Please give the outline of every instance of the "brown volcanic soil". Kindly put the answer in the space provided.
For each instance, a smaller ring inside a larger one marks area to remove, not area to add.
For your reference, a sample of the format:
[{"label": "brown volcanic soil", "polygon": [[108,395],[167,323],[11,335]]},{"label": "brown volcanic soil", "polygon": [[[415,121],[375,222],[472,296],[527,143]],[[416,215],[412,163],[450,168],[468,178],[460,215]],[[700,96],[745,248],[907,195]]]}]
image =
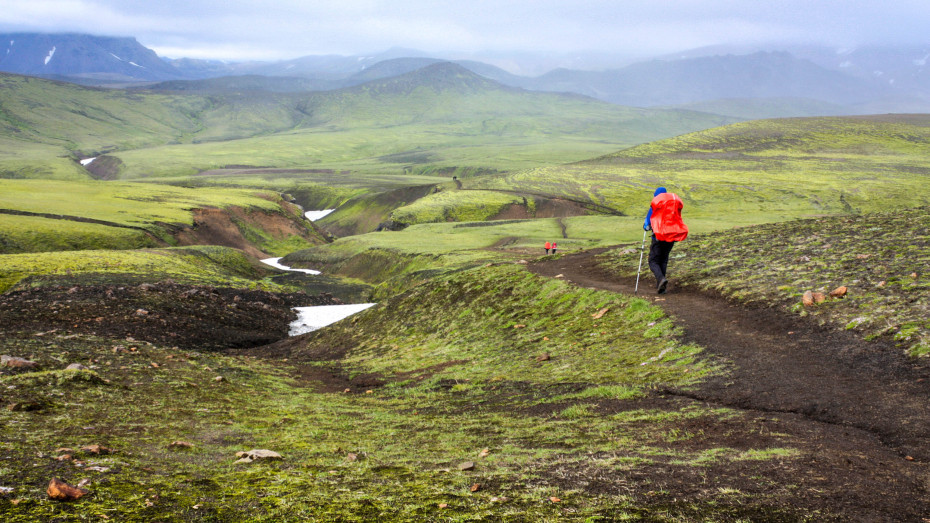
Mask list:
[{"label": "brown volcanic soil", "polygon": [[185,285],[163,282],[158,284],[122,285],[100,285],[65,287],[40,287],[0,295],[0,332],[10,333],[19,332],[30,333],[54,331],[133,339],[194,350],[216,350],[263,345],[287,338],[289,323],[297,317],[290,307],[335,304],[342,302],[325,293],[315,296],[302,293],[276,294],[263,291]]},{"label": "brown volcanic soil", "polygon": [[[758,495],[771,496],[810,515],[820,509],[859,521],[930,521],[930,364],[909,359],[898,349],[881,340],[867,342],[850,332],[825,329],[776,310],[738,304],[685,287],[674,286],[674,266],[670,267],[672,283],[668,295],[656,296],[653,276],[644,268],[638,294],[664,308],[684,330],[684,340],[704,347],[706,356],[725,362],[728,373],[708,380],[693,390],[664,389],[655,400],[694,401],[742,410],[744,427],[736,434],[781,432],[791,435],[796,445],[800,441],[802,457],[774,470],[764,464],[753,474],[759,478]],[[531,271],[551,278],[559,275],[579,286],[632,294],[635,279],[623,279],[599,266],[594,251],[531,263]],[[664,474],[654,470],[636,481],[649,481],[680,495],[703,480],[687,468],[669,467]],[[720,431],[708,423],[693,430]],[[713,470],[710,474],[732,474],[733,470]],[[729,441],[725,445],[739,447],[740,441]]]}]

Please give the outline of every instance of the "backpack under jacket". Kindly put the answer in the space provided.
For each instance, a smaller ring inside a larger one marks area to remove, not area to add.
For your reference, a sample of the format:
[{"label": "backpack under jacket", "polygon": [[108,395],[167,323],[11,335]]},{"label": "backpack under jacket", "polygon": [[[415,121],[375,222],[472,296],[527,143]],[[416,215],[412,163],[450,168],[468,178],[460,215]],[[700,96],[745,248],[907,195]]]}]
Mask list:
[{"label": "backpack under jacket", "polygon": [[650,224],[657,240],[671,242],[681,241],[687,238],[688,230],[682,219],[681,214],[683,203],[679,196],[673,193],[661,193],[654,197],[651,203],[651,210]]}]

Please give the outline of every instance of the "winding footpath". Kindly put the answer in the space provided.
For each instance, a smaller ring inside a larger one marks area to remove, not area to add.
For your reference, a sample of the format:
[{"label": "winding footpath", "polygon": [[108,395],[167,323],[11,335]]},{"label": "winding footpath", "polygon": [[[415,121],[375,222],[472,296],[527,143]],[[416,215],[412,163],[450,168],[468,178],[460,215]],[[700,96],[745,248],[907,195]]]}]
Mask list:
[{"label": "winding footpath", "polygon": [[[708,380],[696,391],[665,390],[666,392],[743,409],[780,413],[794,413],[819,422],[852,427],[868,432],[906,459],[930,463],[930,366],[927,362],[907,359],[901,350],[884,341],[866,341],[851,332],[824,328],[776,310],[739,304],[689,288],[674,286],[674,274],[669,293],[660,296],[655,294],[652,275],[646,271],[641,280],[638,295],[662,307],[684,330],[684,341],[701,345],[708,355],[723,361],[729,370],[724,375]],[[565,279],[580,286],[633,295],[634,279],[624,280],[597,265],[595,258],[597,251],[589,251],[531,265],[531,270],[545,276],[563,275]]]}]

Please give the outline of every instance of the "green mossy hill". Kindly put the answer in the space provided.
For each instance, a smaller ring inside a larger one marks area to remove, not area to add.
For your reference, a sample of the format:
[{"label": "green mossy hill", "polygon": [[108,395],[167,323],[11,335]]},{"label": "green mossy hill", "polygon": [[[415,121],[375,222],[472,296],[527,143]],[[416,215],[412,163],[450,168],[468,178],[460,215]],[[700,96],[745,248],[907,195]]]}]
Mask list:
[{"label": "green mossy hill", "polygon": [[930,204],[930,115],[893,115],[866,117],[800,118],[745,122],[649,143],[580,163],[535,169],[503,177],[465,180],[466,188],[507,190],[513,187],[535,194],[561,195],[602,204],[629,215],[641,215],[656,186],[664,186],[680,195],[685,203],[685,212],[703,231],[819,215],[877,211],[891,206],[900,208]]},{"label": "green mossy hill", "polygon": [[[719,234],[694,236],[675,246],[670,264],[671,277],[684,283],[718,291],[744,301],[759,301],[787,308],[801,315],[842,328],[853,329],[868,337],[889,336],[916,357],[930,355],[930,206],[881,213],[802,220],[732,230]],[[842,298],[829,298],[823,303],[806,308],[801,302],[805,291],[828,293],[842,286],[849,292]],[[636,265],[636,251],[616,251],[608,258],[617,271],[626,272]]]},{"label": "green mossy hill", "polygon": [[[625,108],[582,97],[506,89],[455,65],[442,65],[340,91],[293,94],[257,93],[213,95],[183,94],[166,95],[131,91],[93,89],[12,75],[0,75],[0,104],[4,109],[0,121],[0,178],[119,178],[194,175],[199,172],[230,166],[345,168],[351,164],[398,174],[406,168],[478,169],[492,172],[502,167],[531,165],[540,161],[580,160],[638,143],[732,122],[729,118],[688,111]],[[100,158],[85,169],[76,160],[88,157]],[[408,151],[418,151],[412,164]]]},{"label": "green mossy hill", "polygon": [[96,284],[101,283],[141,283],[168,280],[192,284],[275,289],[277,285],[264,279],[271,271],[257,265],[239,250],[226,247],[212,246],[195,246],[163,249],[74,251],[0,255],[0,292],[4,292],[19,285],[23,286]]},{"label": "green mossy hill", "polygon": [[[434,279],[307,340],[306,347],[293,356],[310,360],[340,357],[355,368],[388,376],[399,376],[426,367],[444,367],[454,361],[455,367],[435,374],[484,382],[515,380],[534,382],[579,382],[642,387],[657,383],[688,383],[707,372],[707,363],[695,360],[698,348],[679,344],[672,322],[657,308],[640,299],[576,288],[558,280],[546,280],[527,272],[522,265],[488,265]],[[333,347],[344,347],[344,354],[332,354]],[[541,363],[538,357],[545,354],[550,358]],[[601,310],[608,309],[598,318],[593,318]]]},{"label": "green mossy hill", "polygon": [[299,208],[283,200],[280,194],[265,190],[222,188],[205,188],[195,189],[146,183],[40,180],[0,180],[0,253],[14,253],[92,249],[130,249],[181,244],[221,244],[281,255],[294,250],[325,243],[322,234],[302,216]]}]

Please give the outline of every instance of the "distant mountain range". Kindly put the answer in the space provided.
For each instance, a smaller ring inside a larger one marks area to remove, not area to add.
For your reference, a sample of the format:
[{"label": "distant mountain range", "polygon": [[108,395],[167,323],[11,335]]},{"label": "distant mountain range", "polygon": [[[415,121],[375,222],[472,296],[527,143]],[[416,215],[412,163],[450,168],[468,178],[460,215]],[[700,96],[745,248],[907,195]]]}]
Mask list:
[{"label": "distant mountain range", "polygon": [[[577,93],[613,103],[639,107],[682,107],[739,117],[862,114],[880,112],[930,112],[930,48],[865,48],[841,51],[812,46],[794,46],[781,51],[768,51],[757,48],[716,47],[688,51],[610,70],[596,71],[557,69],[536,77],[518,76],[487,63],[461,60],[453,62],[475,73],[508,86],[540,91]],[[308,56],[288,61],[230,63],[189,59],[164,60],[132,38],[101,37],[78,34],[0,34],[0,71],[95,85],[136,86],[159,90],[208,92],[238,91],[302,92],[339,89],[402,75],[445,60],[415,50],[395,49],[373,56]]]}]

